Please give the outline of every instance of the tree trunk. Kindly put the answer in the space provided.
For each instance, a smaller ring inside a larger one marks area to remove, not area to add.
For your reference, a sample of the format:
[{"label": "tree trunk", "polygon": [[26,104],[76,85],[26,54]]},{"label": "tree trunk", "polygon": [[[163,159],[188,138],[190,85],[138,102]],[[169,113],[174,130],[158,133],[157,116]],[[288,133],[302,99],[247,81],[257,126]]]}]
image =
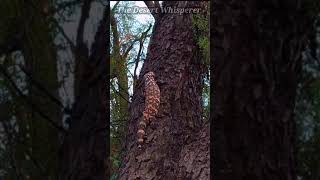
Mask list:
[{"label": "tree trunk", "polygon": [[[26,80],[26,90],[27,94],[25,99],[20,96],[13,99],[17,102],[24,100],[28,101],[22,105],[18,105],[19,109],[17,112],[19,131],[19,138],[15,152],[16,158],[21,164],[22,172],[25,171],[25,176],[35,180],[46,178],[57,178],[58,170],[58,162],[57,158],[59,146],[59,135],[61,132],[51,125],[51,121],[60,127],[62,123],[62,119],[61,104],[56,104],[59,100],[59,86],[57,72],[57,56],[54,42],[53,31],[50,27],[49,16],[43,16],[40,8],[29,4],[21,3],[19,7],[26,17],[25,20],[26,25],[23,30],[26,34],[23,38],[22,51],[23,59],[25,65],[21,67]],[[40,1],[49,6],[49,1]]]},{"label": "tree trunk", "polygon": [[[108,129],[109,125],[107,119],[107,88],[106,84],[107,80],[107,68],[106,64],[107,50],[107,39],[104,34],[107,34],[107,13],[105,8],[104,14],[97,31],[91,50],[91,54],[85,54],[81,58],[75,60],[80,61],[77,67],[79,69],[77,76],[77,96],[72,111],[70,129],[64,141],[61,153],[61,171],[60,175],[62,180],[84,180],[88,179],[97,180],[103,180],[108,179],[108,170],[107,163],[108,157],[107,138],[109,134]],[[87,59],[83,58],[87,55]]]},{"label": "tree trunk", "polygon": [[[129,110],[129,126],[125,148],[124,166],[121,171],[120,180],[143,179],[165,179],[170,180],[185,179],[209,179],[209,125],[204,125],[201,118],[202,108],[202,102],[201,98],[203,83],[203,66],[199,57],[200,53],[194,37],[192,26],[192,14],[185,14],[181,15],[173,13],[163,14],[157,18],[147,57],[141,71],[139,81],[134,94]],[[146,129],[147,138],[140,151],[138,148],[137,139],[137,124],[141,117],[144,107],[144,99],[143,92],[144,82],[141,80],[143,75],[149,71],[153,71],[161,92],[160,103],[160,108],[155,120],[148,125]],[[163,3],[164,8],[169,7],[201,7],[203,3],[180,1],[181,2],[169,1]],[[198,157],[200,150],[203,157]]]},{"label": "tree trunk", "polygon": [[226,180],[245,180],[249,179],[270,180],[296,180],[295,140],[295,125],[293,113],[296,93],[297,81],[301,67],[301,53],[303,49],[307,20],[298,14],[298,4],[288,1],[259,1],[255,0],[247,1],[234,1],[230,2],[215,0],[213,4],[214,10],[212,27],[213,45],[214,75],[213,80],[214,84],[213,89],[214,98],[213,137],[213,160],[216,170],[213,175],[213,179]]}]

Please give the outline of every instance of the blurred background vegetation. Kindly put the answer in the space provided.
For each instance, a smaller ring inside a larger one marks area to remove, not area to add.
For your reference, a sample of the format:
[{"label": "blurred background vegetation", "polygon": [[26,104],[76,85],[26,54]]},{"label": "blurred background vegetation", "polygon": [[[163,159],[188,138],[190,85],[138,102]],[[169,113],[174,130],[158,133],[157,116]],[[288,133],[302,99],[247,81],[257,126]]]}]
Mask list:
[{"label": "blurred background vegetation", "polygon": [[[58,179],[61,167],[61,148],[66,132],[69,128],[71,111],[74,102],[75,86],[80,80],[75,76],[75,72],[79,50],[83,46],[82,53],[91,55],[93,51],[92,44],[107,3],[97,0],[32,0],[28,1],[18,0],[1,0],[0,5],[0,179],[30,179],[35,180]],[[83,12],[88,11],[87,15]]]},{"label": "blurred background vegetation", "polygon": [[309,37],[309,44],[303,54],[303,67],[300,82],[298,86],[295,112],[297,127],[297,132],[298,172],[298,179],[307,180],[316,180],[320,179],[320,18],[319,16],[315,21],[313,30]]}]

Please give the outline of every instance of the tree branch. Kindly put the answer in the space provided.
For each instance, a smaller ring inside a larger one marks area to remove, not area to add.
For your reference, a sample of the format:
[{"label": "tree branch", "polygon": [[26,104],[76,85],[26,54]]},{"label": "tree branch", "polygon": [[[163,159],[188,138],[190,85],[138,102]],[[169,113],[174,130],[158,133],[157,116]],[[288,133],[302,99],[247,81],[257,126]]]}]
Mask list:
[{"label": "tree branch", "polygon": [[35,85],[38,89],[47,95],[51,101],[58,105],[58,106],[63,108],[64,109],[65,109],[64,105],[55,97],[49,92],[48,92],[46,88],[41,85],[42,84],[38,82],[34,79],[32,77],[31,73],[26,70],[26,68],[21,65],[19,65],[19,67],[26,75],[29,79],[31,84]]},{"label": "tree branch", "polygon": [[64,30],[59,24],[57,21],[54,21],[56,25],[56,26],[62,35],[66,40],[70,46],[71,47],[71,51],[74,52],[76,48],[75,44],[73,43],[71,39],[67,36]]},{"label": "tree branch", "polygon": [[100,79],[105,77],[107,73],[107,65],[106,61],[107,55],[107,43],[108,39],[104,36],[107,34],[107,27],[108,29],[107,23],[108,15],[107,11],[107,7],[105,7],[103,16],[101,20],[100,21],[98,29],[95,35],[95,38],[93,43],[91,47],[92,51],[90,55],[90,62],[93,62],[95,66],[96,72],[89,80],[89,84],[93,84],[97,82]]},{"label": "tree branch", "polygon": [[54,10],[55,12],[59,11],[64,10],[67,8],[70,8],[72,6],[78,5],[78,4],[83,2],[83,0],[75,0],[71,1],[58,3],[56,4],[56,8]]},{"label": "tree branch", "polygon": [[113,14],[116,8],[120,2],[121,1],[117,1],[113,7],[111,11]]},{"label": "tree branch", "polygon": [[[111,82],[111,86],[112,90],[117,94],[121,96],[120,97],[129,103],[131,102],[125,98],[120,92],[121,91],[117,91],[113,84]],[[119,84],[118,85],[120,88]],[[122,89],[121,87],[120,89]]]},{"label": "tree branch", "polygon": [[137,72],[137,67],[138,67],[141,55],[143,47],[143,44],[147,36],[148,31],[151,29],[152,25],[150,24],[148,29],[144,32],[142,33],[140,41],[140,45],[137,57],[135,61],[135,67],[134,71],[133,80],[134,87],[135,87],[137,79],[137,75],[136,70]]},{"label": "tree branch", "polygon": [[91,60],[96,61],[105,60],[105,59],[107,55],[107,45],[108,39],[104,36],[106,36],[108,26],[107,25],[108,15],[107,11],[107,7],[106,7],[103,12],[103,16],[99,23],[98,29],[95,35],[94,40],[94,41],[91,47],[92,51],[90,58]]},{"label": "tree branch", "polygon": [[[118,87],[120,88],[118,89],[120,89],[124,92],[129,96],[131,97],[129,93],[128,94],[128,90],[127,90],[121,86],[118,82],[116,82]],[[111,82],[111,84],[112,84],[112,83]]]},{"label": "tree branch", "polygon": [[140,45],[139,50],[137,57],[135,61],[135,66],[133,80],[133,84],[134,84],[133,86],[135,87],[137,79],[137,68],[139,64],[141,54],[143,46],[143,42],[145,41],[140,41]]},{"label": "tree branch", "polygon": [[68,133],[67,132],[63,127],[59,125],[54,121],[47,115],[42,112],[34,103],[30,101],[26,95],[19,89],[13,80],[7,72],[1,65],[0,67],[0,71],[13,87],[18,94],[25,99],[25,101],[32,107],[30,108],[34,108],[37,113],[43,118],[47,120],[50,124],[58,130],[64,133]]},{"label": "tree branch", "polygon": [[92,0],[84,0],[84,1],[81,11],[81,15],[77,31],[76,44],[77,47],[79,47],[84,43],[83,40],[84,29],[85,23],[86,21],[89,16],[90,8],[91,8],[91,4]]},{"label": "tree branch", "polygon": [[126,49],[124,54],[122,56],[123,59],[127,59],[127,57],[129,53],[132,49],[135,43],[136,42],[140,40],[134,40],[130,46]]}]

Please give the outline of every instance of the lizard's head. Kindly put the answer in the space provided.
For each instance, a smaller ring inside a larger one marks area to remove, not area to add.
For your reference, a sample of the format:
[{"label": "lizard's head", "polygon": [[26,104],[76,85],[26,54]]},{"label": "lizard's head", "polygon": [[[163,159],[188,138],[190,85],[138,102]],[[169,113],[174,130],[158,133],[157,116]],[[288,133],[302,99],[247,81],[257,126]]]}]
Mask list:
[{"label": "lizard's head", "polygon": [[144,78],[154,78],[155,76],[154,72],[150,71],[144,75]]}]

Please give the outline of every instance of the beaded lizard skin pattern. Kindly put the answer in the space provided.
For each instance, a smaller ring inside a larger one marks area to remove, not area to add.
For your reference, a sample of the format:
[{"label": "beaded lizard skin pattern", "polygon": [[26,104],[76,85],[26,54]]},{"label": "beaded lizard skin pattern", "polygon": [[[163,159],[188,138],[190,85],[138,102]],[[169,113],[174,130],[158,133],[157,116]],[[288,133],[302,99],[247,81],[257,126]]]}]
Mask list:
[{"label": "beaded lizard skin pattern", "polygon": [[148,73],[144,75],[145,86],[144,88],[145,104],[145,108],[144,108],[142,120],[139,122],[138,126],[138,130],[137,134],[138,138],[138,147],[140,148],[144,141],[145,131],[145,130],[147,126],[155,117],[155,116],[158,112],[159,107],[160,103],[160,90],[155,80],[155,76],[154,72],[148,72]]}]

